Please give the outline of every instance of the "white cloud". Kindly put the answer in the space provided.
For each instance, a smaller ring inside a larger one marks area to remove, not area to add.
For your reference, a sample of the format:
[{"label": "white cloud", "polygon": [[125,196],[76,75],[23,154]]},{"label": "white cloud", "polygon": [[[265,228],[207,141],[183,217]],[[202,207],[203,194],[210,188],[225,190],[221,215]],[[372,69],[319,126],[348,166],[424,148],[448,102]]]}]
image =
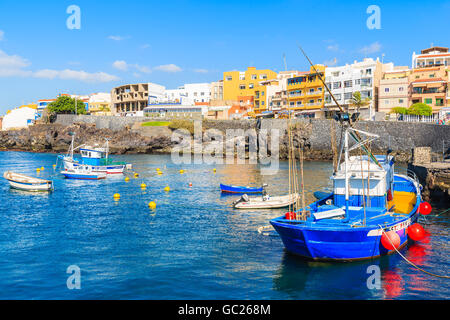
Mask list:
[{"label": "white cloud", "polygon": [[199,73],[207,73],[210,72],[206,69],[194,69],[194,72]]},{"label": "white cloud", "polygon": [[120,60],[118,60],[113,63],[113,67],[119,70],[123,71],[127,71],[128,69],[128,63],[127,65],[126,61]]},{"label": "white cloud", "polygon": [[339,51],[339,45],[337,44],[331,44],[333,45],[328,45],[327,48],[327,50],[337,52],[335,51]]},{"label": "white cloud", "polygon": [[125,37],[117,35],[111,35],[107,37],[109,38],[108,39],[116,41],[121,41],[126,39],[128,37]]},{"label": "white cloud", "polygon": [[145,49],[150,47],[150,45],[148,44],[144,44],[140,46],[141,49]]},{"label": "white cloud", "polygon": [[381,45],[379,42],[375,42],[371,44],[360,49],[359,52],[367,55],[370,54],[372,54],[380,51],[382,46]]},{"label": "white cloud", "polygon": [[140,72],[145,73],[150,73],[152,72],[151,69],[145,66],[142,66],[138,64],[129,64],[125,61],[123,60],[118,60],[113,63],[113,67],[121,71],[127,71],[130,69],[135,69]]},{"label": "white cloud", "polygon": [[112,75],[102,72],[91,73],[83,71],[71,70],[72,69],[58,70],[44,69],[33,73],[33,77],[37,78],[54,79],[56,78],[64,80],[77,80],[85,82],[107,82],[119,80],[117,76]]},{"label": "white cloud", "polygon": [[4,38],[4,31],[0,30],[0,40],[1,42]]},{"label": "white cloud", "polygon": [[69,69],[61,70],[44,69],[36,71],[26,70],[31,64],[28,60],[17,55],[9,55],[0,49],[0,77],[31,77],[45,79],[54,79],[56,78],[66,80],[77,80],[87,82],[106,82],[118,80],[120,79],[118,77],[102,72],[91,73],[84,71],[78,71]]},{"label": "white cloud", "polygon": [[166,65],[161,65],[154,68],[155,70],[172,73],[179,72],[183,70],[175,64],[168,64]]},{"label": "white cloud", "polygon": [[325,66],[331,67],[337,65],[337,59],[336,57],[331,60],[324,61],[324,65],[327,65]]}]

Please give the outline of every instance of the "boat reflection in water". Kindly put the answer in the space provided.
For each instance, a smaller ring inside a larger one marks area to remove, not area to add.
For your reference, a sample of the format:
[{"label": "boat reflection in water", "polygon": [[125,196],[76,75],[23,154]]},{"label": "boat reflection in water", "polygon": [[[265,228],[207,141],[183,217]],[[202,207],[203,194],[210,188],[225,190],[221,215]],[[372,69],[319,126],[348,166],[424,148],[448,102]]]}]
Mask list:
[{"label": "boat reflection in water", "polygon": [[[351,263],[331,262],[318,262],[304,259],[295,255],[291,254],[285,250],[282,259],[280,266],[274,275],[273,285],[273,289],[285,293],[287,299],[394,299],[400,297],[404,292],[406,283],[399,272],[396,266],[403,261],[398,255],[386,256],[377,259],[362,261],[356,261]],[[369,267],[374,265],[380,268],[381,288],[368,288],[368,280],[372,283],[369,278],[374,274]],[[402,249],[403,253],[408,249]]]}]

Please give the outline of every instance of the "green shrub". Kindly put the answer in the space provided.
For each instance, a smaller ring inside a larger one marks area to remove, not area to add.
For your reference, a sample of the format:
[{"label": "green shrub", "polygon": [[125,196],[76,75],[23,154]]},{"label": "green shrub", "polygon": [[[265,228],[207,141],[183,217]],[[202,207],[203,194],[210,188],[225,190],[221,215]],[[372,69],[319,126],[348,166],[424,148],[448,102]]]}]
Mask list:
[{"label": "green shrub", "polygon": [[427,116],[431,116],[432,114],[432,108],[428,105],[424,103],[415,103],[408,108],[408,114],[411,115]]},{"label": "green shrub", "polygon": [[194,133],[194,123],[193,121],[185,120],[172,120],[168,126],[171,130],[184,129],[188,130],[191,134],[192,136]]}]

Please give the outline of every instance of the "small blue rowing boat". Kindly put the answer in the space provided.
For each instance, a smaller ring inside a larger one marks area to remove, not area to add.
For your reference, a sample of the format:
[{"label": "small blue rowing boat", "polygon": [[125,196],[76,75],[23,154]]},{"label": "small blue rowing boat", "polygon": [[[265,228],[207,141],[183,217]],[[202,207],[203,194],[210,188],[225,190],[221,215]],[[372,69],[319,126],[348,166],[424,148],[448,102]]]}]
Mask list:
[{"label": "small blue rowing boat", "polygon": [[264,188],[262,187],[258,188],[241,186],[235,186],[220,184],[220,188],[222,192],[222,193],[226,193],[245,194],[255,194],[262,193]]}]

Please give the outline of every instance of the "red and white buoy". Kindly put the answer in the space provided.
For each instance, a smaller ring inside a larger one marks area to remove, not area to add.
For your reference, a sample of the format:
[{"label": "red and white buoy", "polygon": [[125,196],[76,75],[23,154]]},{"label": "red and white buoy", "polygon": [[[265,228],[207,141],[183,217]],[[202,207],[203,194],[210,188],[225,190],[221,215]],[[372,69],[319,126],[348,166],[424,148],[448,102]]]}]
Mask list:
[{"label": "red and white buoy", "polygon": [[420,214],[425,215],[429,215],[431,213],[432,209],[431,205],[427,202],[423,201],[425,202],[420,203],[419,208],[418,210]]},{"label": "red and white buoy", "polygon": [[381,237],[381,243],[385,249],[389,250],[393,250],[399,247],[400,245],[400,236],[394,231],[391,231],[387,232],[383,232],[382,236]]},{"label": "red and white buoy", "polygon": [[425,236],[425,231],[423,227],[419,224],[418,223],[414,223],[414,224],[408,227],[407,231],[409,238],[415,241],[419,241],[423,239]]}]

